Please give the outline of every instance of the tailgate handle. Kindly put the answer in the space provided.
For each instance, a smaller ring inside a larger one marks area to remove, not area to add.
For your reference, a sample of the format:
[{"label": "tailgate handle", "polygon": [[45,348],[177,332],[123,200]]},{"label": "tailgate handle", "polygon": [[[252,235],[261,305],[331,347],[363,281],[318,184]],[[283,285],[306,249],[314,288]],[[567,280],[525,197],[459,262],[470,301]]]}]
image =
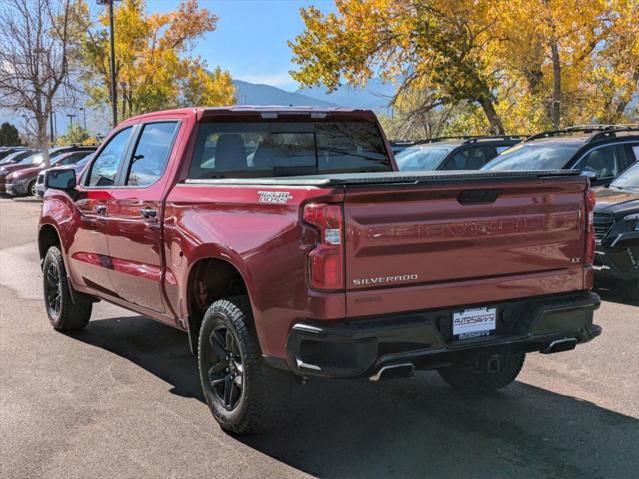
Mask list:
[{"label": "tailgate handle", "polygon": [[470,190],[461,192],[458,196],[458,202],[461,204],[494,203],[501,193],[501,190]]}]

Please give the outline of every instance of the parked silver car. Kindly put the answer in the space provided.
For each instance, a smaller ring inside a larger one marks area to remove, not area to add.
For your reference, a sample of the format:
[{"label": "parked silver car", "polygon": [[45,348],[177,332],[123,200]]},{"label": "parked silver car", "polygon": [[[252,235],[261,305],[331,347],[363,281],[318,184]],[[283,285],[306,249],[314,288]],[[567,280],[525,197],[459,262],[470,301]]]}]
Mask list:
[{"label": "parked silver car", "polygon": [[[47,171],[48,171],[54,168],[50,168],[39,172],[36,182],[36,196],[39,198],[43,198],[45,189],[44,179]],[[84,157],[79,161],[69,166],[73,168],[78,176],[81,174],[84,168],[89,162],[93,156],[93,153]]]}]

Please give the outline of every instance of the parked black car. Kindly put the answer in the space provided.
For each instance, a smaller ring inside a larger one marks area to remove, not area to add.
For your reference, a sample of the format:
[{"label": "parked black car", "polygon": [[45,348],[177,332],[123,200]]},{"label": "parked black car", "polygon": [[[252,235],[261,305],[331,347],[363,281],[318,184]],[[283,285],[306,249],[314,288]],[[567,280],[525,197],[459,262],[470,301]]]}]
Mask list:
[{"label": "parked black car", "polygon": [[[479,169],[501,152],[522,141],[525,137],[515,136],[478,136],[476,137],[444,137],[412,142],[392,142],[391,147],[394,151],[395,158],[400,171],[458,170],[474,170]],[[396,154],[394,150],[400,150]]]},{"label": "parked black car", "polygon": [[483,167],[484,170],[539,170],[578,169],[591,178],[592,186],[608,186],[611,181],[639,158],[639,125],[590,125],[586,126],[572,127],[561,130],[545,132],[534,135],[512,148],[503,152]]},{"label": "parked black car", "polygon": [[597,192],[597,201],[594,211],[594,223],[596,239],[595,272],[595,279],[613,279],[622,280],[629,288],[635,288],[636,298],[639,298],[639,163],[635,163],[611,183],[610,187],[602,189]]}]

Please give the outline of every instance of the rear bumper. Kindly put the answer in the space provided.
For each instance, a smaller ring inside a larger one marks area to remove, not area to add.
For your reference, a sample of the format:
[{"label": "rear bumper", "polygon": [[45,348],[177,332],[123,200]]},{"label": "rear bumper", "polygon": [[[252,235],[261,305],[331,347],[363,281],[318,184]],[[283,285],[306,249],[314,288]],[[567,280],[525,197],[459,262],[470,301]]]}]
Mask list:
[{"label": "rear bumper", "polygon": [[573,343],[584,343],[601,334],[601,327],[592,324],[593,313],[600,305],[599,295],[585,291],[574,294],[538,297],[486,305],[497,308],[497,324],[495,334],[487,337],[456,340],[452,339],[452,313],[465,307],[337,322],[307,321],[296,323],[289,333],[287,344],[287,367],[302,376],[351,377],[371,376],[385,366],[409,362],[419,369],[431,369],[445,366],[479,354],[499,352],[503,350],[532,352],[545,350],[554,341],[574,339]]}]

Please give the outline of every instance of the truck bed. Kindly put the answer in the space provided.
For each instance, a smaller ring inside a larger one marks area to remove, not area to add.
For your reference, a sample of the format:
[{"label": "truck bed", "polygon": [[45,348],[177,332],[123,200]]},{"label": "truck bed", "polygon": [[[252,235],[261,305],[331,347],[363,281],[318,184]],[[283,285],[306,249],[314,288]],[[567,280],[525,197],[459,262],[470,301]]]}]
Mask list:
[{"label": "truck bed", "polygon": [[458,182],[497,181],[504,180],[511,181],[573,176],[578,176],[579,172],[575,170],[546,170],[544,171],[432,171],[420,173],[407,174],[403,172],[337,174],[323,175],[244,178],[187,179],[186,184],[237,185],[312,186],[321,187],[390,184],[453,183]]}]

